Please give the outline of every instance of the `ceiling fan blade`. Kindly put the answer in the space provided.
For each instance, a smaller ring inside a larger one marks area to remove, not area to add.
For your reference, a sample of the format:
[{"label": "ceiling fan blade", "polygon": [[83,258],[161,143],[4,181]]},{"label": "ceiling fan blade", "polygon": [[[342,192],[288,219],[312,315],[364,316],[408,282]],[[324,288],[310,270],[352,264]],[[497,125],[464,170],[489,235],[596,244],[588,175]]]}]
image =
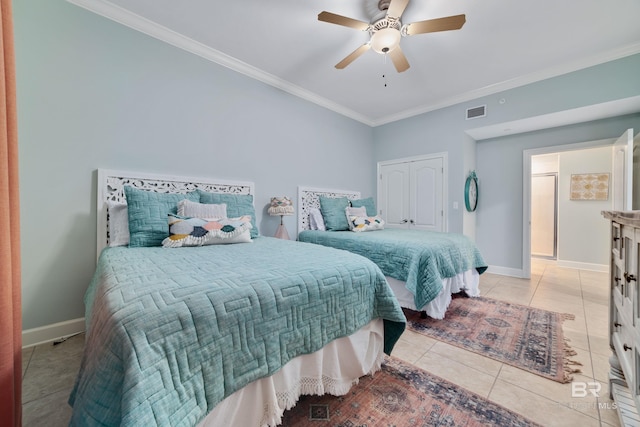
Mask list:
[{"label": "ceiling fan blade", "polygon": [[343,69],[360,56],[370,49],[370,44],[366,43],[358,48],[347,56],[341,61],[334,66],[338,69]]},{"label": "ceiling fan blade", "polygon": [[401,46],[397,46],[388,53],[396,69],[399,73],[406,71],[410,66],[405,56],[400,47]]},{"label": "ceiling fan blade", "polygon": [[389,6],[387,11],[387,15],[399,19],[404,11],[408,4],[409,0],[391,0],[391,2]]},{"label": "ceiling fan blade", "polygon": [[357,29],[362,31],[366,31],[369,27],[369,24],[365,22],[350,18],[340,15],[325,11],[324,11],[318,14],[318,21],[321,21],[344,26]]},{"label": "ceiling fan blade", "polygon": [[406,35],[413,35],[427,33],[460,29],[466,21],[465,14],[452,16],[422,21],[407,24],[406,31]]}]

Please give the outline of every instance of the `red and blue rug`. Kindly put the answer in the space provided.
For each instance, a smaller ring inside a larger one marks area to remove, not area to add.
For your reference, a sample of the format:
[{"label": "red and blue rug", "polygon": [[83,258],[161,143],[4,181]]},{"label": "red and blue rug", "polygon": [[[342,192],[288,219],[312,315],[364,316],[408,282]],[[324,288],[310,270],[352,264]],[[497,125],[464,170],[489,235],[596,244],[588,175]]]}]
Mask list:
[{"label": "red and blue rug", "polygon": [[470,298],[458,296],[454,297],[444,319],[422,318],[419,312],[404,310],[407,317],[407,329],[530,372],[561,383],[571,382],[572,374],[581,371],[573,366],[581,364],[569,358],[577,353],[571,349],[563,334],[562,325],[565,320],[574,320],[574,315],[558,313],[483,297]]},{"label": "red and blue rug", "polygon": [[539,425],[519,415],[480,396],[396,358],[387,357],[380,371],[371,376],[364,376],[345,396],[303,396],[294,408],[285,412],[282,425],[290,427],[362,427],[391,426],[400,427],[419,426],[423,427],[432,426],[462,427],[497,426],[523,427]]}]

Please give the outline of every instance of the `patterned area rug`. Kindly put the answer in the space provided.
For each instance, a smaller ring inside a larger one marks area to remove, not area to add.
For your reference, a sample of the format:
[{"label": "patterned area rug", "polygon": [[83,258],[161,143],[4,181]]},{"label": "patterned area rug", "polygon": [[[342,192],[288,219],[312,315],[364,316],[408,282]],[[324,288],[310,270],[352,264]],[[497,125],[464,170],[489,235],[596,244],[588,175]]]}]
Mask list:
[{"label": "patterned area rug", "polygon": [[563,320],[573,320],[574,316],[570,314],[563,314],[500,301],[483,297],[472,298],[455,296],[443,320],[421,317],[420,313],[406,309],[407,328],[437,340],[451,344],[513,366],[562,383],[570,382],[573,374],[581,371],[572,367],[581,364],[568,358],[576,354],[569,346],[563,334],[562,327]]},{"label": "patterned area rug", "polygon": [[393,426],[398,427],[419,426],[423,427],[430,426],[539,426],[531,421],[507,409],[471,392],[430,374],[423,370],[392,357],[387,357],[380,371],[371,376],[366,376],[344,396],[303,396],[294,408],[285,412],[282,425],[292,427],[336,427]]}]

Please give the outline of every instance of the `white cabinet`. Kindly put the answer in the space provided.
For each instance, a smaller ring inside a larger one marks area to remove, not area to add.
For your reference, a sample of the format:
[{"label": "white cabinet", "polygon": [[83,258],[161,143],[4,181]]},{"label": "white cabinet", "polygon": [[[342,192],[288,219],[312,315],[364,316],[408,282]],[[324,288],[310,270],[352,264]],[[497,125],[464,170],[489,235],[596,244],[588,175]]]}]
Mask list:
[{"label": "white cabinet", "polygon": [[379,164],[378,204],[379,208],[379,213],[385,221],[387,227],[408,228],[436,231],[445,231],[444,200],[444,173],[445,157],[441,156],[411,160],[392,161]]},{"label": "white cabinet", "polygon": [[622,425],[632,425],[637,426],[640,421],[638,414],[640,403],[640,287],[638,279],[640,255],[640,211],[604,211],[603,216],[611,221],[610,306],[610,345],[613,351],[610,374],[610,395],[616,402]]}]

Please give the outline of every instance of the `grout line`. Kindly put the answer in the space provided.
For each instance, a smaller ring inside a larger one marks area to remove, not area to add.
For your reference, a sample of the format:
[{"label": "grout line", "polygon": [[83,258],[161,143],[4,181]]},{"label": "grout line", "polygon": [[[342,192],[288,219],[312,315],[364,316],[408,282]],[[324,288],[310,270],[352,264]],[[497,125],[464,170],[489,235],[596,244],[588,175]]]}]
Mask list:
[{"label": "grout line", "polygon": [[494,389],[496,385],[501,372],[504,366],[504,363],[502,363],[497,373],[491,386],[488,394],[487,399],[490,399],[491,401],[495,401],[494,400],[490,398]]},{"label": "grout line", "polygon": [[[591,362],[591,374],[594,381],[597,381],[596,378],[593,358],[592,355],[592,348],[590,336],[589,331],[589,324],[587,321],[587,315],[584,302],[584,293],[582,285],[582,271],[578,270],[582,303],[583,311],[585,320],[585,324],[587,344],[589,352],[589,358]],[[596,395],[596,401],[598,404],[597,412],[598,414],[598,419],[601,427],[603,426],[603,421],[600,406],[600,397]]]},{"label": "grout line", "polygon": [[26,376],[28,370],[34,353],[35,348],[29,348],[30,354],[26,363],[26,365],[23,370],[22,380],[24,383],[24,380]]},{"label": "grout line", "polygon": [[[543,269],[538,278],[534,288],[531,294],[528,305],[529,306],[531,307],[533,300],[534,299],[539,286],[543,276],[547,269],[547,265],[545,264]],[[530,280],[534,281],[531,279],[530,279]]]}]

